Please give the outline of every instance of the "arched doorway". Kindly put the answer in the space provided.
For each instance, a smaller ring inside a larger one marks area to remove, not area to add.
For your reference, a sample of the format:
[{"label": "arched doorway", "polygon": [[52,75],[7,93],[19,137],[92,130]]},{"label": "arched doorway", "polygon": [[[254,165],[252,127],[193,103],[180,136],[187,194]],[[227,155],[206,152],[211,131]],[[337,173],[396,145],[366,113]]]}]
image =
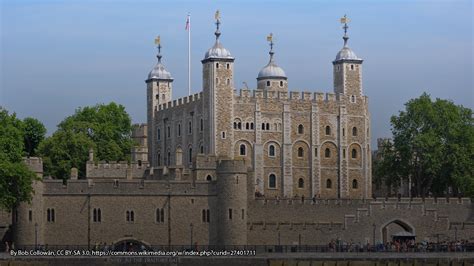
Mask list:
[{"label": "arched doorway", "polygon": [[151,248],[149,245],[143,242],[136,239],[122,239],[113,245],[112,249],[115,251],[137,251],[150,250]]},{"label": "arched doorway", "polygon": [[381,227],[381,231],[383,242],[384,243],[386,243],[390,241],[393,241],[393,238],[398,236],[409,237],[414,239],[415,235],[415,229],[412,225],[407,222],[400,219],[394,219],[387,222]]}]

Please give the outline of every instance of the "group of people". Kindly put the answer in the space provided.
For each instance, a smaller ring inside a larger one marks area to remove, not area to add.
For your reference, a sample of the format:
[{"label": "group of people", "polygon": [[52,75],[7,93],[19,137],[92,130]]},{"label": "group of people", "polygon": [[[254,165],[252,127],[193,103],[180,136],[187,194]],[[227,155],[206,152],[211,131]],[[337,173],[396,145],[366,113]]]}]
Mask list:
[{"label": "group of people", "polygon": [[425,241],[417,242],[412,238],[410,239],[398,239],[383,243],[379,243],[374,246],[369,243],[363,244],[359,242],[355,243],[352,240],[348,242],[344,242],[340,240],[332,240],[328,245],[328,250],[331,252],[465,252],[469,251],[470,252],[474,251],[474,243],[471,243],[467,240],[462,240],[435,242],[431,242]]}]

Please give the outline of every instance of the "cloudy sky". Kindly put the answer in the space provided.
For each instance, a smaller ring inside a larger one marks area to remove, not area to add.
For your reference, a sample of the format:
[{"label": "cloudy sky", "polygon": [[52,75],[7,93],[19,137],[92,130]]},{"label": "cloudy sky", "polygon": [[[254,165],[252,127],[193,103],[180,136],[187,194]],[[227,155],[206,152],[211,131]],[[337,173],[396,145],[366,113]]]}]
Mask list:
[{"label": "cloudy sky", "polygon": [[113,101],[124,105],[135,122],[144,122],[146,118],[146,94],[144,80],[156,61],[153,38],[161,34],[163,61],[174,78],[174,98],[185,96],[187,92],[187,35],[185,24],[187,12],[191,13],[192,41],[192,92],[201,92],[201,61],[206,50],[213,45],[215,25],[213,19],[215,10],[220,9],[222,20],[222,43],[235,57],[235,88],[242,89],[244,80],[254,89],[258,72],[268,61],[268,45],[265,37],[270,31],[274,34],[277,63],[287,72],[290,90],[321,92],[332,92],[332,61],[342,45],[342,29],[338,21],[345,13],[351,18],[349,46],[364,60],[364,93],[370,97],[370,110],[372,114],[373,144],[378,137],[390,136],[390,116],[402,109],[405,102],[426,92],[434,97],[445,98],[474,109],[473,58],[473,5],[471,0],[420,1],[407,0],[369,1],[252,1],[248,0],[216,1],[146,1],[142,0],[96,1],[81,0],[61,1],[24,1],[0,0],[1,16],[0,105],[22,117],[33,116],[44,122],[50,134],[55,131],[57,124],[65,117],[72,114],[77,107]]}]

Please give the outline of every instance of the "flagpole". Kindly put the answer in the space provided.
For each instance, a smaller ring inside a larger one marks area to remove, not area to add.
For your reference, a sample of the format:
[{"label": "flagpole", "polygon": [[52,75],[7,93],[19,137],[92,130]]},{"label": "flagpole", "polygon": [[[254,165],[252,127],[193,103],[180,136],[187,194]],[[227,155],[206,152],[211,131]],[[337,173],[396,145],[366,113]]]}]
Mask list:
[{"label": "flagpole", "polygon": [[191,94],[191,34],[190,19],[190,15],[188,12],[188,96],[192,95]]}]

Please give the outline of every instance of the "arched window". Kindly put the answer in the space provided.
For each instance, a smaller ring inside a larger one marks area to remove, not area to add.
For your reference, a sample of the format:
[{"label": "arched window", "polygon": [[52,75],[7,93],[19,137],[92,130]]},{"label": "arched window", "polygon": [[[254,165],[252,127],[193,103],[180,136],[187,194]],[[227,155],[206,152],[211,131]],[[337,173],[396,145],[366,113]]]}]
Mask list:
[{"label": "arched window", "polygon": [[299,147],[298,150],[297,155],[298,153],[298,157],[300,157],[300,158],[304,156],[304,149],[301,147]]},{"label": "arched window", "polygon": [[159,223],[163,223],[164,221],[164,209],[157,208],[156,211],[156,222]]},{"label": "arched window", "polygon": [[238,122],[237,124],[237,128],[240,130],[242,125],[241,122]]},{"label": "arched window", "polygon": [[204,154],[204,147],[201,143],[200,149],[200,153],[203,154]]},{"label": "arched window", "polygon": [[331,130],[330,126],[326,126],[325,130],[325,134],[328,135],[330,135],[331,134]]},{"label": "arched window", "polygon": [[188,154],[188,159],[189,163],[192,163],[192,149],[190,146]]},{"label": "arched window", "polygon": [[219,63],[216,63],[216,68],[219,68]]},{"label": "arched window", "polygon": [[270,84],[270,81],[267,81],[266,83],[266,87],[267,85],[269,88]]},{"label": "arched window", "polygon": [[270,130],[270,124],[268,123],[266,123],[266,130]]},{"label": "arched window", "polygon": [[237,129],[237,122],[234,122],[234,129]]},{"label": "arched window", "polygon": [[314,153],[315,151],[315,155],[314,155],[317,159],[318,155],[318,148],[315,148]]},{"label": "arched window", "polygon": [[351,97],[351,102],[354,103],[355,103],[355,97],[353,94]]},{"label": "arched window", "polygon": [[357,132],[358,134],[357,130],[357,129],[358,128],[354,127],[352,129],[352,134],[353,136],[357,136]]},{"label": "arched window", "polygon": [[357,158],[357,151],[354,147],[352,150],[352,157],[353,159]]},{"label": "arched window", "polygon": [[245,144],[241,144],[240,147],[240,154],[241,156],[245,156],[246,154],[246,146]]},{"label": "arched window", "polygon": [[270,174],[269,177],[269,185],[268,183],[269,188],[276,188],[276,176],[274,174]]},{"label": "arched window", "polygon": [[227,70],[228,69],[230,69],[230,64],[228,62],[226,65]]},{"label": "arched window", "polygon": [[254,122],[250,123],[250,129],[252,129],[253,131],[254,127],[254,123],[252,123]]},{"label": "arched window", "polygon": [[212,176],[211,175],[207,175],[206,180],[208,181],[212,181]]},{"label": "arched window", "polygon": [[353,179],[352,183],[352,187],[353,189],[357,189],[358,187],[358,181],[355,179]]},{"label": "arched window", "polygon": [[326,182],[326,188],[330,189],[331,187],[332,189],[332,181],[329,179],[327,179]]},{"label": "arched window", "polygon": [[269,155],[270,157],[274,157],[275,155],[275,146],[273,145],[269,145]]},{"label": "arched window", "polygon": [[331,152],[329,148],[326,148],[325,151],[325,157],[328,158],[331,156]]},{"label": "arched window", "polygon": [[303,134],[304,132],[304,127],[301,123],[298,127],[298,134]]},{"label": "arched window", "polygon": [[298,181],[298,188],[304,188],[304,179],[303,178],[299,178]]},{"label": "arched window", "polygon": [[280,87],[283,87],[283,81],[280,81]]},{"label": "arched window", "polygon": [[248,122],[245,124],[246,131],[247,130],[249,130],[250,126]]},{"label": "arched window", "polygon": [[262,123],[261,129],[264,130],[265,130],[265,123]]}]

